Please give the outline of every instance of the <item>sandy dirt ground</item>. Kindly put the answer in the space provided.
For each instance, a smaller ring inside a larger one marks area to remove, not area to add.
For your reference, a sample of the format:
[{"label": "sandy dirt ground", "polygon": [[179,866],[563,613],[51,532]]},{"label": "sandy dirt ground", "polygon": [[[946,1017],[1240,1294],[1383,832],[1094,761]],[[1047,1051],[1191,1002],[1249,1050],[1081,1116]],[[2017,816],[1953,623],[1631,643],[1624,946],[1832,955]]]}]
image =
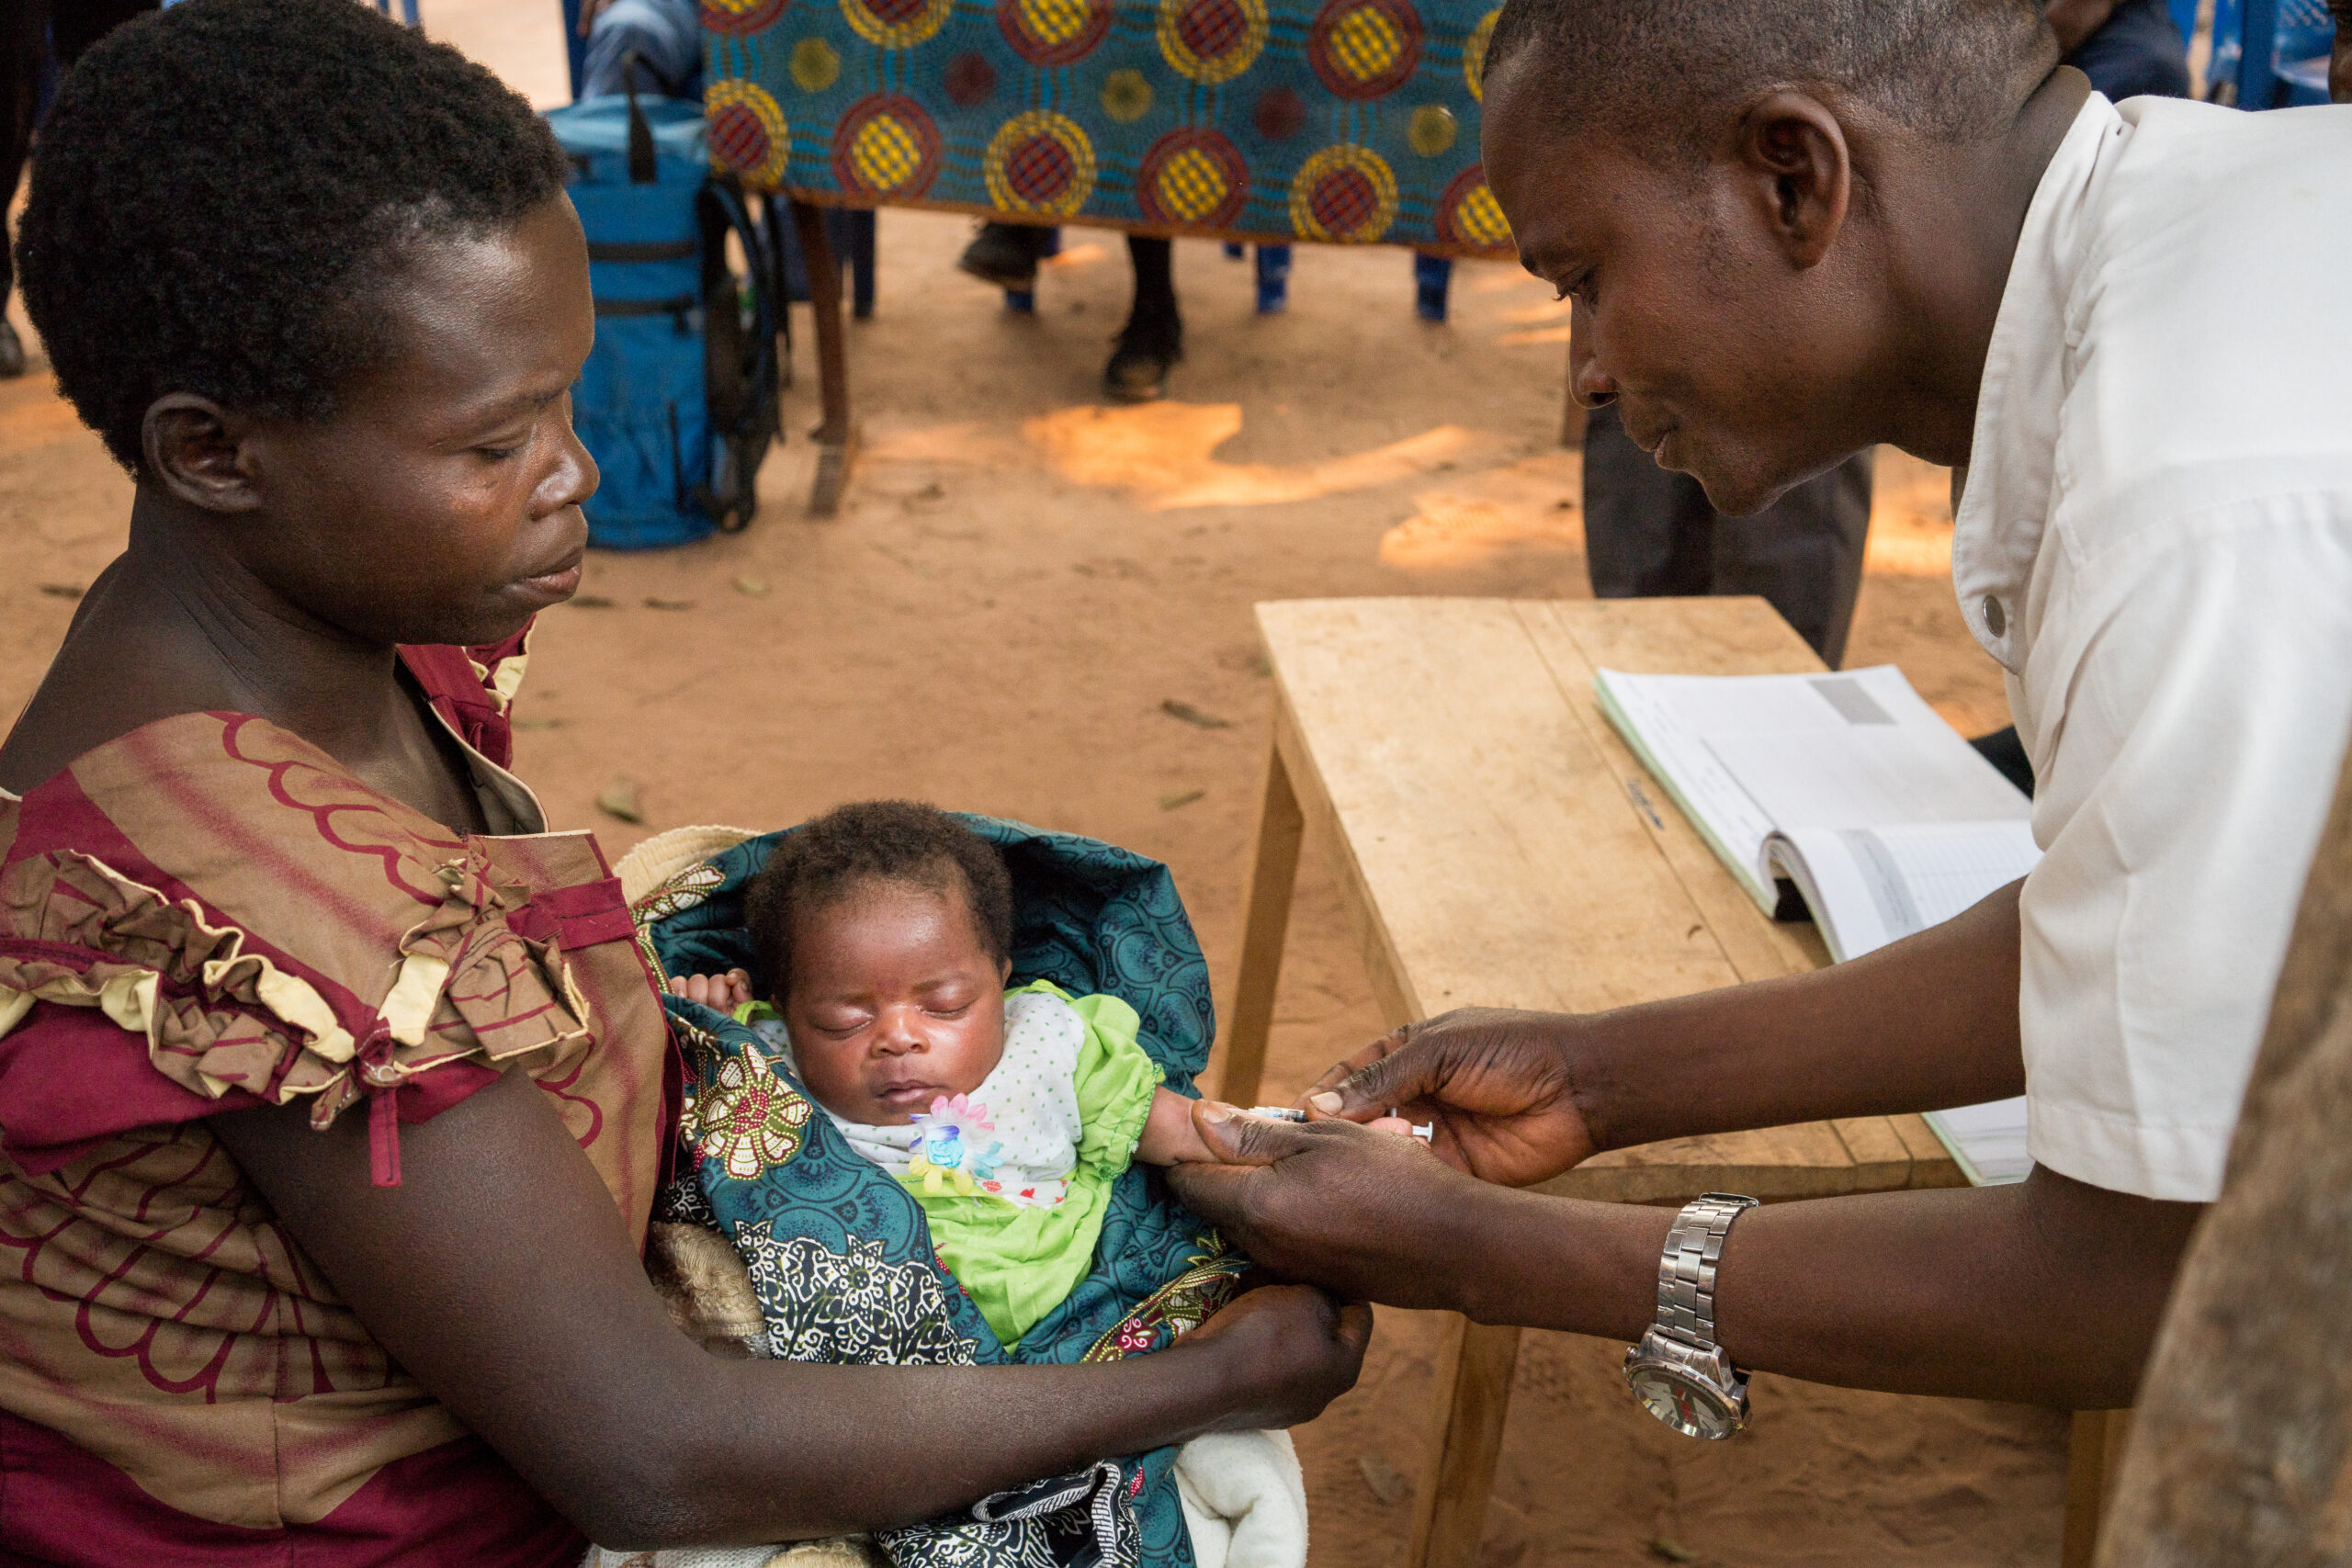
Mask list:
[{"label": "sandy dirt ground", "polygon": [[[852,373],[867,446],[839,518],[805,518],[815,397],[805,322],[787,443],[763,473],[763,513],[748,533],[661,555],[593,557],[582,599],[542,618],[525,695],[518,761],[561,827],[594,826],[615,857],[649,831],[692,822],[779,827],[850,798],[906,795],[1107,839],[1171,863],[1222,986],[1229,984],[1269,692],[1249,606],[1264,598],[1385,594],[1583,596],[1577,456],[1556,446],[1566,322],[1544,288],[1499,265],[1460,267],[1450,325],[1416,321],[1405,254],[1300,248],[1288,315],[1255,317],[1246,269],[1203,243],[1178,247],[1190,353],[1165,405],[1113,412],[1095,404],[1096,378],[1126,300],[1118,237],[1075,231],[1027,320],[952,269],[966,221],[893,211],[881,220],[881,311],[852,333]],[[1861,1394],[1759,1376],[1751,1434],[1720,1446],[1678,1438],[1635,1410],[1614,1369],[1621,1346],[1541,1332],[1526,1337],[1483,1555],[1492,1568],[1557,1563],[1999,1564],[2055,1562],[2063,1497],[2064,1418],[2018,1406]],[[120,546],[131,490],[37,367],[0,391],[0,700],[19,704],[34,686],[83,587]],[[1427,1413],[1433,1322],[1385,1312],[1361,1387],[1297,1435],[1312,1496],[1317,1568],[1401,1563]],[[1944,473],[1888,452],[1851,663],[1894,661],[1964,732],[2005,722],[1998,672],[1965,635],[1951,594]],[[1268,1095],[1285,1098],[1380,1029],[1324,852],[1308,849],[1272,1041]],[[548,99],[554,28],[490,0],[426,0],[426,18]],[[594,803],[618,779],[633,784],[644,820],[617,822]]]}]

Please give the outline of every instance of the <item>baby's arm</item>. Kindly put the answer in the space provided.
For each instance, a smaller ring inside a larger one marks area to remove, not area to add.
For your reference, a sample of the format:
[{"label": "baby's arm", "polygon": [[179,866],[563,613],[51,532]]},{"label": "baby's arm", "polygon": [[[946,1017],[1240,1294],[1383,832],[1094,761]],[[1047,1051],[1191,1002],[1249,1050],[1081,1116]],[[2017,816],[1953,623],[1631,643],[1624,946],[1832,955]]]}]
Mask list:
[{"label": "baby's arm", "polygon": [[[667,987],[671,993],[731,1016],[736,1009],[753,999],[748,973],[737,967],[722,975],[671,976]],[[1195,1158],[1209,1158],[1204,1152]]]},{"label": "baby's arm", "polygon": [[1134,1156],[1138,1162],[1162,1166],[1216,1159],[1193,1128],[1191,1114],[1193,1100],[1162,1087],[1155,1090],[1150,1110]]},{"label": "baby's arm", "polygon": [[[1190,1113],[1194,1101],[1163,1088],[1156,1089],[1154,1100],[1134,1156],[1136,1161],[1158,1165],[1214,1161],[1216,1156],[1205,1146],[1193,1126]],[[1417,1138],[1426,1145],[1430,1136],[1427,1127],[1416,1127],[1408,1119],[1389,1114],[1365,1123],[1371,1130]]]}]

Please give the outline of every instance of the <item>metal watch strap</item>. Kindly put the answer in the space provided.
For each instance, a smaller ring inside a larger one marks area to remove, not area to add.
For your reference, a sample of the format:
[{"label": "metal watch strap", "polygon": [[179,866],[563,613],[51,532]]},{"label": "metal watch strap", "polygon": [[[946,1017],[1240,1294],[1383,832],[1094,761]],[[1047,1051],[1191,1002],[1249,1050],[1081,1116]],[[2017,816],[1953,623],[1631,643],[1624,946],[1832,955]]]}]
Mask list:
[{"label": "metal watch strap", "polygon": [[1745,1209],[1757,1205],[1759,1200],[1735,1194],[1707,1193],[1685,1206],[1677,1217],[1660,1258],[1656,1329],[1670,1337],[1702,1349],[1714,1349],[1714,1303],[1716,1270],[1724,1241],[1733,1222]]}]

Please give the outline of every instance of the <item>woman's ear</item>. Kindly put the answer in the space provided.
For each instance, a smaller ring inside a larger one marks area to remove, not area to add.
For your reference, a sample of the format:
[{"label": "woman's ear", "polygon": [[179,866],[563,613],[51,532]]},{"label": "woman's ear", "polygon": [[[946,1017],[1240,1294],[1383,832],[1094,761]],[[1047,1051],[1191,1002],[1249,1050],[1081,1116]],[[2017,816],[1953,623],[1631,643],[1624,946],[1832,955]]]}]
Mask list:
[{"label": "woman's ear", "polygon": [[142,421],[141,446],[147,470],[177,498],[209,512],[250,513],[261,504],[245,441],[252,427],[209,400],[194,394],[175,392],[160,398],[149,407]]},{"label": "woman's ear", "polygon": [[1850,201],[1851,159],[1842,126],[1827,107],[1808,95],[1784,91],[1767,94],[1744,114],[1737,133],[1737,158],[1751,180],[1770,230],[1782,253],[1798,268],[1808,268],[1821,262],[1841,228]]},{"label": "woman's ear", "polygon": [[999,972],[999,984],[1001,987],[1009,983],[1012,967],[1009,955],[999,959],[998,963]]}]

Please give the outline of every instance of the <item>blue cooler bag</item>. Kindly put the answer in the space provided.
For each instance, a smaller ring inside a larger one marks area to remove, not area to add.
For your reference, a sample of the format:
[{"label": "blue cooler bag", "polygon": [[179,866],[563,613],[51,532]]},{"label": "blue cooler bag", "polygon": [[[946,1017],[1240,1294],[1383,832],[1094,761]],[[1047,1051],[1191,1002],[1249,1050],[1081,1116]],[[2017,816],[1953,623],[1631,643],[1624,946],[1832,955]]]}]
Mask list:
[{"label": "blue cooler bag", "polygon": [[[776,367],[765,247],[739,192],[711,179],[701,104],[631,93],[549,110],[546,118],[574,166],[567,189],[586,231],[596,321],[595,342],[572,393],[574,428],[601,469],[601,486],[584,508],[594,545],[619,548],[669,547],[747,525],[756,508],[753,479],[776,429]],[[728,263],[726,237],[732,231],[741,242],[749,275],[739,277]]]}]

